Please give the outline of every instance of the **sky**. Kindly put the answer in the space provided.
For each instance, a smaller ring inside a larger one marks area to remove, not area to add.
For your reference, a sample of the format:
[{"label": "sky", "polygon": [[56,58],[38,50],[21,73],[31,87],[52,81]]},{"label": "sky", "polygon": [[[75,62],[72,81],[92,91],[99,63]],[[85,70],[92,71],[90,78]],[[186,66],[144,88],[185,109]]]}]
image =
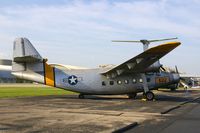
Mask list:
[{"label": "sky", "polygon": [[[25,37],[29,39],[36,48],[43,58],[48,58],[49,63],[55,63],[79,66],[93,68],[97,67],[102,64],[120,64],[129,59],[137,55],[143,51],[142,45],[138,44],[122,43],[112,43],[111,40],[130,40],[151,39],[155,39],[173,37],[178,37],[182,45],[178,47],[161,59],[161,63],[165,66],[174,68],[176,64],[179,70],[191,74],[200,74],[200,17],[200,0],[112,0],[30,0],[0,0],[0,58],[12,59],[12,50],[14,38]],[[161,42],[151,44],[152,47],[165,42]]]}]

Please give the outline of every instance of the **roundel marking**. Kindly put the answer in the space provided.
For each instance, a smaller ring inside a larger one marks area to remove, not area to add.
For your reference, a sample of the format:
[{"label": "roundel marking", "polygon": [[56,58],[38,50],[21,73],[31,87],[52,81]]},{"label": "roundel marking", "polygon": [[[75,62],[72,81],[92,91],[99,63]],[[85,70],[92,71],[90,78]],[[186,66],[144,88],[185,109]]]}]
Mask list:
[{"label": "roundel marking", "polygon": [[71,85],[76,85],[78,82],[78,78],[74,75],[72,75],[68,77],[68,83]]}]

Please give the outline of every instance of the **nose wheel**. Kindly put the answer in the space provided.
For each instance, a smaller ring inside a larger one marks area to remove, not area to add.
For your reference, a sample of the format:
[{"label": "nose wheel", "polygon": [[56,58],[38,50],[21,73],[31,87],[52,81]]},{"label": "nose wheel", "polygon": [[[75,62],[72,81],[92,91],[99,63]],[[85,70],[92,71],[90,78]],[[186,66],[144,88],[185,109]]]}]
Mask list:
[{"label": "nose wheel", "polygon": [[144,98],[149,101],[152,101],[155,97],[154,93],[150,91],[147,92],[143,94],[143,98]]}]

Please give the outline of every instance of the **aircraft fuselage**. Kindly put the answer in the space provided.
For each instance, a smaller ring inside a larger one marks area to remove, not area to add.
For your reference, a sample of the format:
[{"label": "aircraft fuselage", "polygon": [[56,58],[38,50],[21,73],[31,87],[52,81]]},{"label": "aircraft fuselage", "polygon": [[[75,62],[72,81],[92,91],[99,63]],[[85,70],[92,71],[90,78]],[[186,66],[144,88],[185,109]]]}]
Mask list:
[{"label": "aircraft fuselage", "polygon": [[[128,74],[119,76],[115,78],[107,78],[99,73],[103,70],[99,68],[95,69],[75,70],[62,70],[55,68],[55,81],[54,86],[60,88],[85,94],[127,94],[137,92],[143,92],[143,80],[140,74],[134,73],[136,74]],[[165,72],[161,72],[155,73],[146,73],[147,82],[150,89],[155,89],[169,85],[178,83],[179,82],[179,78],[178,74],[173,74]]]}]

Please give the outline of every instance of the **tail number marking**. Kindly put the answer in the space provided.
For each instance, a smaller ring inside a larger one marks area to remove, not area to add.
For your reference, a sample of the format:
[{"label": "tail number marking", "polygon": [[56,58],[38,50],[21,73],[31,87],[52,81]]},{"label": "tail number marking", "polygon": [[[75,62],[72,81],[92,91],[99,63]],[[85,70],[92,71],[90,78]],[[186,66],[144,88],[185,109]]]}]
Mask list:
[{"label": "tail number marking", "polygon": [[158,77],[155,79],[156,83],[168,83],[169,81],[169,77]]}]

